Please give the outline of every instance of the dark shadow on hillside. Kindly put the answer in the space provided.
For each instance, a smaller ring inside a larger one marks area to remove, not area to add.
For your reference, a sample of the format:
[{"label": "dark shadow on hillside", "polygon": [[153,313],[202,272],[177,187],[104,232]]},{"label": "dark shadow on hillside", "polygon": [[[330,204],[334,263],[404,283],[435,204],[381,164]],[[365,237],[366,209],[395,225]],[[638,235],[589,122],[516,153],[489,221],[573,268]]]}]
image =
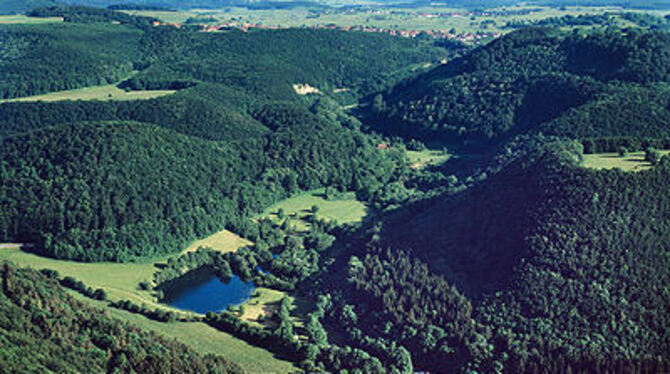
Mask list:
[{"label": "dark shadow on hillside", "polygon": [[515,163],[499,173],[464,191],[452,195],[447,194],[408,205],[385,219],[382,237],[384,245],[399,249],[407,249],[428,265],[432,271],[442,275],[473,300],[479,299],[485,294],[502,290],[510,286],[515,269],[521,259],[528,254],[528,247],[525,241],[526,232],[534,223],[531,212],[536,205],[540,193],[532,176],[535,171],[525,170]]}]

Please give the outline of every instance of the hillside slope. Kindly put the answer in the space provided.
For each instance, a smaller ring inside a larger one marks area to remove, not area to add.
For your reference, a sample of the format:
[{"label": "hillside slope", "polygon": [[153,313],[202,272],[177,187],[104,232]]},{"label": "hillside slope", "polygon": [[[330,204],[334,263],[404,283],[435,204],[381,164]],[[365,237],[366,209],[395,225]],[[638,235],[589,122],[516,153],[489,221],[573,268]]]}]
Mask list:
[{"label": "hillside slope", "polygon": [[[353,184],[391,176],[374,170],[387,170],[395,165],[375,149],[368,138],[308,113],[301,113],[299,107],[293,113],[288,109],[267,109],[264,120],[277,128],[268,138],[237,144],[207,141],[182,135],[156,126],[131,122],[85,123],[58,126],[3,139],[0,155],[0,197],[4,208],[0,213],[0,240],[35,243],[51,256],[93,261],[125,261],[137,256],[148,256],[176,251],[189,241],[227,227],[246,235],[249,223],[243,218],[300,189],[310,190],[332,183],[347,188]],[[270,120],[271,113],[286,118]],[[296,124],[283,122],[292,119]]]},{"label": "hillside slope", "polygon": [[390,216],[383,227],[381,246],[409,250],[472,300],[476,322],[490,330],[482,336],[493,348],[487,353],[470,347],[469,352],[480,352],[471,359],[479,365],[503,365],[506,372],[562,371],[569,366],[574,370],[640,370],[668,365],[670,325],[666,311],[670,304],[667,286],[670,276],[667,251],[670,246],[670,200],[665,190],[670,177],[670,161],[648,171],[637,173],[609,170],[596,171],[577,166],[579,152],[572,146],[555,144],[544,147],[512,164],[471,189],[456,195],[438,197]]},{"label": "hillside slope", "polygon": [[180,343],[167,340],[112,318],[105,312],[90,307],[66,294],[57,282],[33,270],[17,268],[5,262],[0,269],[2,288],[0,295],[0,366],[4,372],[108,372],[143,373],[187,372],[200,373],[243,373],[240,368],[221,357],[212,355],[202,356]]},{"label": "hillside slope", "polygon": [[[489,142],[508,138],[521,133],[541,131],[545,133],[572,137],[589,136],[644,135],[653,133],[658,136],[667,136],[669,127],[656,124],[662,121],[667,103],[658,92],[664,89],[655,82],[667,82],[670,78],[670,38],[667,33],[632,30],[626,33],[615,31],[607,33],[597,32],[584,35],[577,33],[567,34],[550,28],[528,28],[511,33],[448,64],[397,85],[392,92],[376,99],[373,106],[380,130],[411,136],[435,137],[450,141],[475,140]],[[616,112],[593,115],[595,108],[614,101],[636,102],[616,107]],[[638,117],[647,112],[643,122],[630,129],[625,118]],[[634,101],[640,95],[663,99]],[[570,127],[560,124],[576,119],[581,120]],[[589,130],[580,129],[582,119]]]}]

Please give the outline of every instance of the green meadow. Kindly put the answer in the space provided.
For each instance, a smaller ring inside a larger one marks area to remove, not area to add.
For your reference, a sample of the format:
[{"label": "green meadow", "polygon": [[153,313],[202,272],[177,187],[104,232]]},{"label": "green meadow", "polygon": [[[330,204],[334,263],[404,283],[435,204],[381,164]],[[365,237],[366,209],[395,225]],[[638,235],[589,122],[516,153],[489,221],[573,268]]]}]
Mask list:
[{"label": "green meadow", "polygon": [[0,18],[0,25],[19,24],[35,24],[54,23],[63,22],[63,18],[57,17],[47,17],[43,18],[33,17],[28,17],[24,15],[2,15]]},{"label": "green meadow", "polygon": [[433,150],[428,149],[421,151],[406,151],[407,157],[411,168],[416,169],[421,169],[427,166],[432,166],[439,165],[445,162],[451,158],[451,155],[441,150]]},{"label": "green meadow", "polygon": [[216,354],[221,355],[240,365],[248,373],[288,373],[297,370],[291,362],[278,359],[268,351],[251,345],[231,335],[215,329],[204,323],[198,322],[176,322],[167,324],[149,319],[141,315],[114,308],[108,307],[106,302],[99,301],[90,299],[71,290],[71,295],[78,299],[106,310],[111,316],[168,338],[176,339],[183,343],[188,345],[196,351],[202,354]]},{"label": "green meadow", "polygon": [[[647,170],[653,167],[651,163],[645,160],[645,152],[632,152],[625,156],[621,156],[617,153],[610,153],[588,154],[583,155],[583,166],[588,168],[599,169],[609,169],[618,168],[627,171],[640,171]],[[670,154],[670,150],[661,151],[663,156]]]},{"label": "green meadow", "polygon": [[[0,261],[7,260],[20,266],[41,269],[49,268],[58,271],[61,277],[70,276],[93,288],[103,288],[111,301],[126,299],[139,304],[145,304],[153,308],[160,308],[184,314],[191,314],[157,302],[151,291],[140,290],[138,286],[141,281],[151,280],[154,272],[158,270],[154,263],[166,262],[167,258],[158,258],[142,263],[86,263],[58,260],[39,256],[23,250],[18,245],[2,244],[0,248]],[[275,358],[270,352],[251,345],[230,335],[217,330],[203,323],[185,322],[164,323],[152,320],[144,316],[109,307],[107,302],[94,300],[71,291],[75,297],[105,310],[115,317],[170,338],[175,338],[204,354],[211,353],[220,354],[239,364],[249,373],[288,373],[295,369],[292,363]],[[284,293],[268,289],[258,288],[258,297],[252,298],[243,318],[252,322],[261,314],[271,314]],[[222,233],[213,234],[214,239],[206,238],[199,242],[219,243],[218,250],[224,250],[220,242]]]},{"label": "green meadow", "polygon": [[279,221],[277,214],[280,209],[283,209],[287,217],[291,217],[298,230],[306,230],[309,226],[304,219],[312,214],[310,209],[314,206],[320,207],[316,217],[328,220],[334,220],[341,224],[361,222],[368,212],[368,209],[365,204],[357,200],[354,193],[350,192],[343,194],[340,198],[333,200],[326,200],[324,196],[324,189],[315,189],[317,190],[308,191],[286,199],[274,204],[263,211],[263,213],[256,218],[267,217]]},{"label": "green meadow", "polygon": [[68,100],[80,100],[119,101],[150,99],[168,95],[175,93],[177,91],[170,90],[134,91],[127,91],[120,89],[114,84],[109,85],[95,86],[71,90],[61,91],[38,95],[4,100],[0,100],[0,103],[5,102],[35,102],[39,101],[50,102]]}]

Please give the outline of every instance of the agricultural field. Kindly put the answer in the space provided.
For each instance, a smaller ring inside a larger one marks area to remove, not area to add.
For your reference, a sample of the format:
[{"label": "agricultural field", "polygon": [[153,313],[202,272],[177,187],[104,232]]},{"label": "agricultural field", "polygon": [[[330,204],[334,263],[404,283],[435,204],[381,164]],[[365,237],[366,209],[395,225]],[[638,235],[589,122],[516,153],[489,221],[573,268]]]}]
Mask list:
[{"label": "agricultural field", "polygon": [[222,253],[233,252],[240,248],[253,244],[253,243],[227,230],[223,230],[206,238],[195,241],[182,251],[181,254],[195,251],[200,247],[206,247]]},{"label": "agricultural field", "polygon": [[111,85],[96,86],[64,91],[55,92],[39,95],[4,100],[0,100],[0,103],[7,102],[35,102],[39,101],[50,102],[68,100],[81,100],[88,101],[92,100],[107,101],[123,101],[149,99],[169,95],[177,92],[173,90],[132,91],[126,91],[118,88],[116,84],[109,84]]},{"label": "agricultural field", "polygon": [[353,192],[346,193],[340,198],[336,200],[326,200],[324,197],[324,189],[317,189],[300,194],[283,200],[267,208],[258,218],[263,217],[268,217],[278,220],[277,214],[279,209],[283,209],[287,217],[291,216],[298,230],[305,230],[310,226],[302,219],[310,215],[312,206],[320,207],[316,217],[328,220],[335,220],[340,223],[354,223],[361,222],[367,214],[368,210],[364,203],[357,201]]},{"label": "agricultural field", "polygon": [[[650,169],[654,166],[645,160],[645,152],[632,152],[627,156],[621,156],[617,153],[610,153],[588,154],[583,155],[584,160],[582,164],[584,167],[596,169],[609,169],[618,168],[627,171],[632,171],[636,172]],[[670,154],[670,150],[660,151],[663,156]]]},{"label": "agricultural field", "polygon": [[196,351],[202,354],[219,354],[240,365],[247,373],[288,373],[296,370],[292,363],[274,357],[272,353],[249,344],[231,335],[213,328],[204,323],[196,322],[178,322],[170,323],[167,329],[165,323],[152,320],[141,315],[114,308],[108,307],[106,302],[89,299],[71,290],[71,295],[80,300],[106,310],[111,316],[166,337],[176,339],[188,345]]},{"label": "agricultural field", "polygon": [[35,24],[54,23],[63,22],[63,18],[59,17],[43,17],[45,18],[38,17],[28,17],[24,15],[0,15],[0,25],[23,24]]},{"label": "agricultural field", "polygon": [[[222,22],[256,24],[269,26],[288,27],[311,27],[319,25],[334,25],[347,27],[362,26],[398,30],[452,30],[458,33],[490,32],[505,33],[513,30],[504,27],[507,22],[534,21],[554,17],[600,14],[608,12],[621,12],[622,8],[613,6],[593,7],[566,7],[558,8],[542,6],[521,5],[488,9],[484,11],[473,12],[463,9],[440,6],[434,6],[399,8],[384,8],[378,9],[365,7],[357,9],[348,8],[344,9],[327,8],[323,9],[302,7],[290,9],[249,9],[241,7],[228,7],[224,9],[193,9],[186,11],[170,12],[148,11],[128,11],[127,13],[158,18],[165,22],[174,23],[182,23],[193,17],[212,17]],[[664,15],[668,12],[644,11],[656,15]],[[641,12],[643,11],[626,9],[626,11]]]}]

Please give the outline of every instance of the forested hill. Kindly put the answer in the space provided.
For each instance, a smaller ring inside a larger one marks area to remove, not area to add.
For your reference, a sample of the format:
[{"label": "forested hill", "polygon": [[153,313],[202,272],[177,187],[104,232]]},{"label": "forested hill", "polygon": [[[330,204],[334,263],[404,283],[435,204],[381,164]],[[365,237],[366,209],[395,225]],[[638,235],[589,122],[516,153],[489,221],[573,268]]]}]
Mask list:
[{"label": "forested hill", "polygon": [[[370,140],[363,135],[323,120],[306,111],[299,118],[300,109],[267,109],[261,116],[277,127],[270,137],[241,143],[211,142],[181,135],[154,125],[135,123],[83,123],[53,127],[4,139],[0,152],[0,187],[3,209],[0,213],[0,240],[36,243],[47,255],[93,261],[121,261],[175,251],[190,241],[226,227],[246,235],[249,223],[245,217],[300,189],[308,190],[331,184],[343,189],[385,181],[392,176],[395,163],[376,150]],[[298,122],[289,124],[271,116],[285,116]]]},{"label": "forested hill", "polygon": [[[368,94],[384,88],[407,75],[407,70],[413,65],[436,61],[450,54],[447,50],[430,46],[426,42],[366,33],[350,33],[333,30],[294,29],[257,31],[246,33],[235,30],[224,33],[204,33],[194,30],[147,26],[143,18],[131,17],[121,13],[90,8],[58,8],[38,10],[32,13],[46,16],[63,15],[69,22],[54,25],[0,26],[0,41],[7,53],[0,54],[0,70],[4,78],[0,85],[0,98],[28,96],[47,92],[117,82],[129,76],[133,69],[142,71],[121,86],[133,89],[178,89],[206,82],[223,84],[266,97],[287,99],[293,97],[292,84],[309,84],[327,93],[336,88],[347,88],[359,94]],[[110,25],[110,21],[118,20],[123,15],[123,25]]]},{"label": "forested hill", "polygon": [[2,371],[10,373],[29,372],[122,372],[126,373],[191,372],[225,374],[242,373],[242,369],[222,357],[210,355],[202,356],[181,343],[167,340],[112,318],[106,313],[75,300],[62,289],[57,282],[34,270],[18,269],[11,264],[0,264],[0,341],[2,345],[0,360]]},{"label": "forested hill", "polygon": [[[649,171],[634,173],[612,170],[595,171],[578,166],[582,148],[576,143],[559,142],[540,146],[476,186],[455,195],[445,195],[411,205],[387,217],[360,256],[349,259],[349,277],[342,291],[342,317],[335,316],[328,322],[348,332],[351,340],[363,345],[371,339],[396,342],[410,350],[415,369],[444,373],[473,369],[483,372],[533,373],[542,372],[665,372],[670,365],[670,323],[667,312],[670,303],[666,286],[670,280],[670,264],[668,259],[670,198],[666,190],[670,177],[670,159]],[[357,316],[356,330],[345,322]],[[412,259],[417,257],[429,266]]]},{"label": "forested hill", "polygon": [[57,1],[53,0],[3,0],[0,4],[0,14],[13,14],[22,13],[38,7],[57,5]]},{"label": "forested hill", "polygon": [[512,33],[432,71],[399,84],[391,93],[374,98],[372,107],[378,117],[380,130],[403,134],[422,134],[427,137],[441,137],[446,140],[496,140],[531,131],[572,137],[591,136],[666,136],[669,129],[663,119],[667,117],[667,83],[670,78],[670,36],[663,32],[648,32],[637,30],[584,33],[565,33],[549,28],[529,28]]},{"label": "forested hill", "polygon": [[[143,19],[112,24],[118,13],[87,8],[56,8],[37,11],[49,15],[61,15],[70,21],[58,25],[0,26],[0,40],[9,52],[0,55],[0,91],[5,98],[118,82],[125,90],[179,89],[179,93],[155,99],[136,101],[77,101],[0,103],[0,200],[5,208],[0,213],[0,241],[34,242],[46,255],[90,261],[120,261],[178,250],[184,243],[227,227],[243,235],[254,235],[245,217],[296,191],[332,186],[346,191],[385,184],[403,163],[375,149],[376,139],[359,131],[360,122],[343,111],[338,100],[351,101],[410,75],[415,65],[437,60],[451,52],[428,43],[380,35],[322,30],[284,30],[209,34],[187,29],[147,26]],[[292,84],[309,84],[321,90],[321,94],[297,95]],[[346,88],[343,99],[334,93],[334,88]]]}]

